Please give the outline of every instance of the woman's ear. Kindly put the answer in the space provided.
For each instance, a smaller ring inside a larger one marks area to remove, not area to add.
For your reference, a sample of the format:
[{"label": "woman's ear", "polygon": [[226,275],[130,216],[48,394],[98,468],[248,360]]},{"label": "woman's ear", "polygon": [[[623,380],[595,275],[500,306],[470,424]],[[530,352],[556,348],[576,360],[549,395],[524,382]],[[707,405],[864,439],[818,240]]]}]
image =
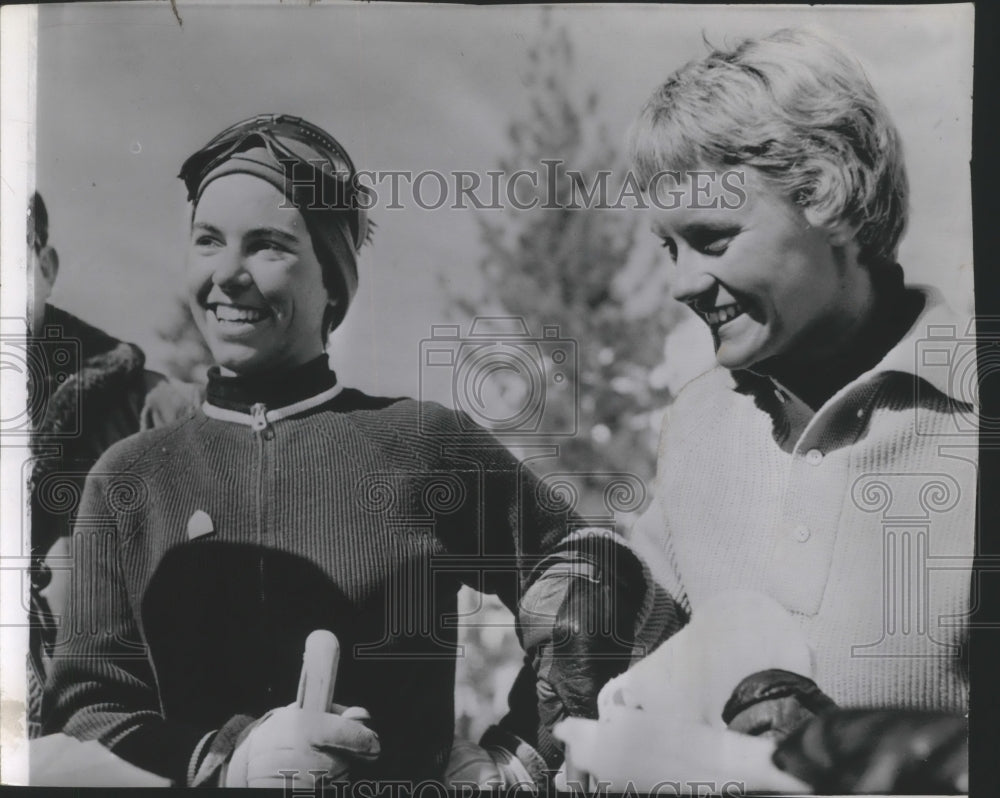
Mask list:
[{"label": "woman's ear", "polygon": [[328,340],[330,335],[341,323],[346,313],[346,304],[342,295],[328,295],[327,304],[324,311],[322,337],[324,346]]},{"label": "woman's ear", "polygon": [[58,273],[59,261],[57,252],[52,246],[45,246],[41,250],[38,256],[40,270],[43,277],[48,286],[50,292],[54,285]]},{"label": "woman's ear", "polygon": [[838,247],[849,247],[855,244],[859,226],[842,223],[832,228],[828,228],[830,241],[833,246]]},{"label": "woman's ear", "polygon": [[831,245],[837,247],[844,247],[854,243],[860,226],[843,221],[831,222],[813,207],[805,207],[803,213],[808,224],[815,228],[821,228],[826,231]]}]

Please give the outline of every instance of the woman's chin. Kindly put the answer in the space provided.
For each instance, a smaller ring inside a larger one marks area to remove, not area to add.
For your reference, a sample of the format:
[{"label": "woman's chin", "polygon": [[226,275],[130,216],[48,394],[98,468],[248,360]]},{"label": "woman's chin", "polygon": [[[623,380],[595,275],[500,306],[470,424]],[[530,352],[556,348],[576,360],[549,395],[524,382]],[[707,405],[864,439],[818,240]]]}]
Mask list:
[{"label": "woman's chin", "polygon": [[762,359],[758,353],[723,342],[716,349],[716,360],[719,365],[729,370],[743,370],[751,368]]},{"label": "woman's chin", "polygon": [[227,342],[221,342],[215,341],[210,347],[215,363],[224,375],[245,375],[261,371],[267,368],[266,358],[258,349]]},{"label": "woman's chin", "polygon": [[766,342],[762,327],[745,313],[719,327],[711,329],[717,364],[729,370],[737,370],[748,369],[765,356],[763,350]]}]

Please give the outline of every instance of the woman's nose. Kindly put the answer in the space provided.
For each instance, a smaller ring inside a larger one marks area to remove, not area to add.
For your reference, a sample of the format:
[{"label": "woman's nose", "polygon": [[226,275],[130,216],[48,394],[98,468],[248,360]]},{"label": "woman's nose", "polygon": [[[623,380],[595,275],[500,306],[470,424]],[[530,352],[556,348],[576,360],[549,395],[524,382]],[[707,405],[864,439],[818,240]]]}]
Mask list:
[{"label": "woman's nose", "polygon": [[244,260],[241,253],[235,251],[230,253],[221,253],[216,258],[212,275],[212,282],[221,288],[231,287],[246,287],[252,280],[251,276],[245,267]]},{"label": "woman's nose", "polygon": [[685,254],[679,253],[676,263],[676,267],[672,276],[671,293],[674,299],[686,303],[690,303],[713,288],[715,284],[715,277],[705,269],[698,255],[693,253]]}]

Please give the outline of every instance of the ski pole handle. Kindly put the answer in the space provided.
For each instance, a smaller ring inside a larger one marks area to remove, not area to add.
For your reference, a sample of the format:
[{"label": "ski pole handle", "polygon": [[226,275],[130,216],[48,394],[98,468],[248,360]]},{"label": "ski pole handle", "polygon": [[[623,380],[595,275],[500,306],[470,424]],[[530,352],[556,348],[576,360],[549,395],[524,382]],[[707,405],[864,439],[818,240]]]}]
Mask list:
[{"label": "ski pole handle", "polygon": [[297,697],[297,706],[301,709],[322,712],[329,712],[332,706],[340,655],[340,645],[335,635],[330,630],[318,629],[309,634],[305,643],[302,667]]}]

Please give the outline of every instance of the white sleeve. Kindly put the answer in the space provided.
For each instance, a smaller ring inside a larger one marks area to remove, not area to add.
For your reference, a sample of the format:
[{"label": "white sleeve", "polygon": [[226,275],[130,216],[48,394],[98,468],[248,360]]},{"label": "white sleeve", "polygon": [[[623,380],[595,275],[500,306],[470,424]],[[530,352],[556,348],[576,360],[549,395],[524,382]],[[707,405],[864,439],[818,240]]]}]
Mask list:
[{"label": "white sleeve", "polygon": [[654,494],[650,505],[625,535],[630,547],[642,560],[647,571],[647,578],[655,589],[655,601],[647,620],[646,627],[641,636],[646,643],[654,647],[680,629],[690,616],[690,603],[676,563],[670,529],[664,508],[664,499],[662,484],[663,470],[666,466],[666,431],[670,411],[664,414],[657,465],[658,472],[654,484]]}]

